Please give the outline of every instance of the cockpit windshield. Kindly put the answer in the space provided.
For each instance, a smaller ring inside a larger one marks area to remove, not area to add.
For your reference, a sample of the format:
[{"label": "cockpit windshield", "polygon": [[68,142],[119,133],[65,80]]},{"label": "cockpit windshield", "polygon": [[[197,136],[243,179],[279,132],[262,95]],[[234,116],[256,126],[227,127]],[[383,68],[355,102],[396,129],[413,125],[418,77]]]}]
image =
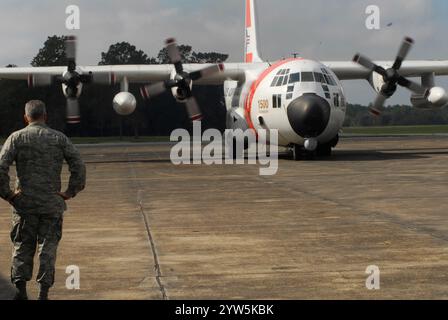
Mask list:
[{"label": "cockpit windshield", "polygon": [[332,86],[336,86],[337,84],[333,77],[329,73],[326,69],[322,69],[323,73],[317,72],[301,72],[293,73],[289,74],[290,70],[288,69],[281,69],[274,78],[272,82],[271,87],[279,87],[284,86],[288,84],[289,85],[300,82],[312,82],[326,84]]}]

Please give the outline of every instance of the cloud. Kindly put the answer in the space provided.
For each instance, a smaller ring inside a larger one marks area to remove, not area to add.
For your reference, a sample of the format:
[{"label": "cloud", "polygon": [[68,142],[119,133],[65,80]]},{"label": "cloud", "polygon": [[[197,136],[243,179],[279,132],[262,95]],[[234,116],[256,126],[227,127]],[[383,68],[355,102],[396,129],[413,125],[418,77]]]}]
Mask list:
[{"label": "cloud", "polygon": [[[0,55],[0,65],[13,63],[24,66],[29,64],[49,35],[74,33],[65,29],[65,8],[73,3],[81,8],[81,30],[74,32],[79,38],[79,63],[86,65],[98,64],[100,53],[107,50],[110,45],[119,41],[128,41],[152,56],[156,56],[167,36],[176,36],[181,43],[191,44],[196,51],[217,51],[230,54],[230,61],[241,61],[243,54],[244,4],[242,0],[211,1],[199,0],[127,0],[101,0],[97,1],[79,0],[57,0],[24,1],[2,0],[2,9],[0,13],[0,40],[3,44]],[[357,50],[379,60],[393,60],[403,35],[410,35],[416,39],[416,45],[409,58],[414,59],[448,59],[448,42],[444,41],[447,28],[446,7],[441,0],[348,0],[336,1],[320,0],[308,1],[286,0],[279,1],[267,0],[258,0],[259,44],[263,57],[272,60],[288,56],[293,52],[300,52],[304,57],[322,60],[350,60]],[[349,82],[345,85],[350,101],[366,103],[373,99],[374,94],[366,83],[353,84]],[[382,29],[377,32],[365,29],[365,8],[371,4],[377,4],[381,10]],[[401,93],[390,102],[408,103],[409,94]],[[440,82],[448,88],[448,82]],[[392,23],[392,27],[386,27],[387,23]]]}]

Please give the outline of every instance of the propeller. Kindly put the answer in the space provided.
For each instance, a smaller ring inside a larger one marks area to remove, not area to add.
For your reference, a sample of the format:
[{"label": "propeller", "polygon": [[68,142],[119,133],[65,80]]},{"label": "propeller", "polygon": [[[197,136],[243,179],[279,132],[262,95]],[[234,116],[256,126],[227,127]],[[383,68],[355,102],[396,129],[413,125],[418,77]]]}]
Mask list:
[{"label": "propeller", "polygon": [[397,85],[404,87],[417,94],[426,97],[429,95],[429,90],[422,86],[401,76],[399,72],[403,62],[406,58],[414,43],[413,39],[406,37],[403,41],[394,63],[392,67],[387,69],[377,65],[370,59],[358,53],[354,56],[353,61],[370,70],[371,73],[375,72],[382,76],[384,83],[374,102],[373,106],[369,108],[370,112],[376,116],[380,115],[384,107],[386,100],[393,96],[397,89]]},{"label": "propeller", "polygon": [[196,81],[210,76],[216,73],[223,71],[225,65],[221,64],[213,65],[200,70],[189,73],[185,72],[182,63],[182,57],[175,39],[171,38],[166,41],[166,45],[167,53],[171,63],[174,65],[176,72],[176,76],[172,79],[145,86],[141,88],[141,93],[144,99],[149,99],[163,93],[168,90],[176,89],[176,93],[179,98],[185,105],[190,118],[193,121],[200,121],[203,117],[199,106],[195,98],[192,93],[191,87],[192,81]]},{"label": "propeller", "polygon": [[65,42],[65,52],[67,60],[67,70],[63,75],[63,76],[57,79],[66,86],[65,93],[67,100],[66,105],[67,113],[67,123],[72,124],[80,123],[81,119],[80,114],[80,108],[78,99],[80,92],[79,84],[87,84],[96,83],[101,84],[112,85],[116,82],[115,74],[110,72],[104,73],[95,73],[89,72],[85,74],[80,74],[77,69],[76,57],[77,41],[76,36],[67,36]]},{"label": "propeller", "polygon": [[78,98],[80,96],[81,84],[88,84],[95,83],[105,85],[115,85],[116,79],[114,72],[100,71],[94,73],[90,72],[81,72],[77,70],[76,57],[77,40],[75,36],[69,36],[65,38],[65,53],[67,60],[67,70],[61,75],[56,76],[45,74],[28,74],[28,87],[34,87],[49,86],[53,84],[63,84],[64,94],[67,100],[66,104],[67,114],[67,123],[72,124],[76,124],[80,122],[80,110]]},{"label": "propeller", "polygon": [[86,75],[80,74],[76,71],[77,66],[76,61],[76,53],[77,41],[75,36],[68,36],[65,41],[65,50],[67,61],[67,70],[62,77],[61,82],[66,85],[66,92],[65,92],[67,99],[66,107],[67,111],[67,123],[71,124],[75,124],[80,123],[81,118],[78,98],[79,94],[78,95],[79,85],[93,82],[92,81],[92,74],[90,73]]}]

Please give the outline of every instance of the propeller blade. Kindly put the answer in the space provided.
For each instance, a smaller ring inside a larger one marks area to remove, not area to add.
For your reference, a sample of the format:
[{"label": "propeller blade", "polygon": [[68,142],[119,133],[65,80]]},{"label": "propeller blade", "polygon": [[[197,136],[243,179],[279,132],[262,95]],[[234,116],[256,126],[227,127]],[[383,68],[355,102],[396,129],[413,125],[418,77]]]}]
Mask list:
[{"label": "propeller blade", "polygon": [[212,66],[205,68],[201,70],[190,73],[190,79],[194,81],[199,80],[199,79],[208,77],[216,73],[218,73],[224,70],[224,64],[221,63],[221,64],[212,65]]},{"label": "propeller blade", "polygon": [[412,47],[414,43],[414,40],[408,37],[406,37],[403,41],[403,42],[400,48],[397,56],[393,66],[392,68],[396,70],[400,69],[403,61],[405,60]]},{"label": "propeller blade", "polygon": [[429,89],[424,87],[419,84],[409,80],[401,76],[399,77],[398,83],[399,85],[404,87],[415,93],[420,95],[427,96],[429,93]]},{"label": "propeller blade", "polygon": [[71,72],[75,71],[76,67],[76,37],[74,36],[68,36],[65,41],[65,51],[66,57],[68,61],[68,71]]},{"label": "propeller blade", "polygon": [[358,53],[358,54],[355,55],[353,59],[353,62],[357,63],[366,68],[372,71],[374,71],[380,74],[381,75],[386,76],[386,70],[383,68],[375,64],[373,61],[366,57]]},{"label": "propeller blade", "polygon": [[384,102],[389,98],[383,95],[384,94],[379,93],[376,98],[374,103],[373,106],[369,108],[370,113],[376,116],[380,116],[384,107]]},{"label": "propeller blade", "polygon": [[379,116],[381,115],[381,111],[376,109],[372,107],[370,107],[369,110],[370,113],[375,116]]},{"label": "propeller blade", "polygon": [[182,59],[180,52],[175,39],[171,38],[166,40],[166,47],[169,59],[175,66],[176,71],[179,75],[183,72]]},{"label": "propeller blade", "polygon": [[185,101],[187,111],[192,122],[193,121],[201,121],[203,118],[202,114],[196,99],[192,96]]},{"label": "propeller blade", "polygon": [[150,85],[141,87],[141,89],[140,89],[142,97],[146,99],[150,99],[152,97],[159,95],[163,93],[167,90],[167,87],[165,82],[160,82]]},{"label": "propeller blade", "polygon": [[67,98],[67,116],[66,116],[68,125],[69,124],[77,124],[81,122],[80,112],[79,103],[77,99],[71,98]]},{"label": "propeller blade", "polygon": [[359,53],[355,55],[353,59],[353,62],[357,63],[366,68],[373,71],[376,65],[368,58]]},{"label": "propeller blade", "polygon": [[74,36],[68,36],[65,41],[65,52],[67,59],[75,60],[76,58],[76,37]]}]

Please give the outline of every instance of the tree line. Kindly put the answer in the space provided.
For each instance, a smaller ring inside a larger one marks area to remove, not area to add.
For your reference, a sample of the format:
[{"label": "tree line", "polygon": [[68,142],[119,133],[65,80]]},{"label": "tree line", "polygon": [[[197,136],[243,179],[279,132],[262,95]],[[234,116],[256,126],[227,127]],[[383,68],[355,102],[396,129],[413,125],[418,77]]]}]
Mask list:
[{"label": "tree line", "polygon": [[366,110],[366,106],[355,104],[353,105],[348,105],[344,126],[347,127],[383,126],[399,126],[422,125],[441,125],[448,124],[448,108],[424,110],[405,105],[394,105],[386,107],[380,117],[373,116]]},{"label": "tree line", "polygon": [[[78,125],[68,125],[65,121],[65,98],[59,85],[40,88],[28,88],[25,81],[0,80],[0,136],[8,136],[11,132],[23,128],[23,109],[26,102],[32,99],[41,99],[47,103],[49,118],[49,126],[73,136],[116,136],[120,135],[133,136],[167,136],[176,128],[191,128],[191,123],[183,105],[177,103],[169,92],[148,101],[142,99],[139,92],[139,85],[131,84],[130,91],[137,99],[137,109],[132,115],[124,117],[116,114],[112,107],[112,99],[120,90],[119,84],[112,86],[88,85],[83,87],[83,93],[80,99],[82,122]],[[368,112],[366,106],[356,105],[349,105],[344,126],[420,125],[448,123],[448,111],[444,109],[427,111],[398,105],[387,108],[381,117],[372,117]],[[120,42],[110,46],[107,52],[102,52],[98,65],[161,64],[170,63],[165,47],[154,58],[127,42]],[[223,131],[225,127],[226,112],[222,86],[195,86],[194,91],[205,117],[202,128],[215,128]],[[64,44],[65,36],[50,36],[30,63],[33,67],[56,66],[63,66],[67,64]],[[229,55],[215,52],[196,52],[190,45],[179,45],[183,63],[212,63],[225,62]],[[16,67],[11,64],[6,67]]]}]

